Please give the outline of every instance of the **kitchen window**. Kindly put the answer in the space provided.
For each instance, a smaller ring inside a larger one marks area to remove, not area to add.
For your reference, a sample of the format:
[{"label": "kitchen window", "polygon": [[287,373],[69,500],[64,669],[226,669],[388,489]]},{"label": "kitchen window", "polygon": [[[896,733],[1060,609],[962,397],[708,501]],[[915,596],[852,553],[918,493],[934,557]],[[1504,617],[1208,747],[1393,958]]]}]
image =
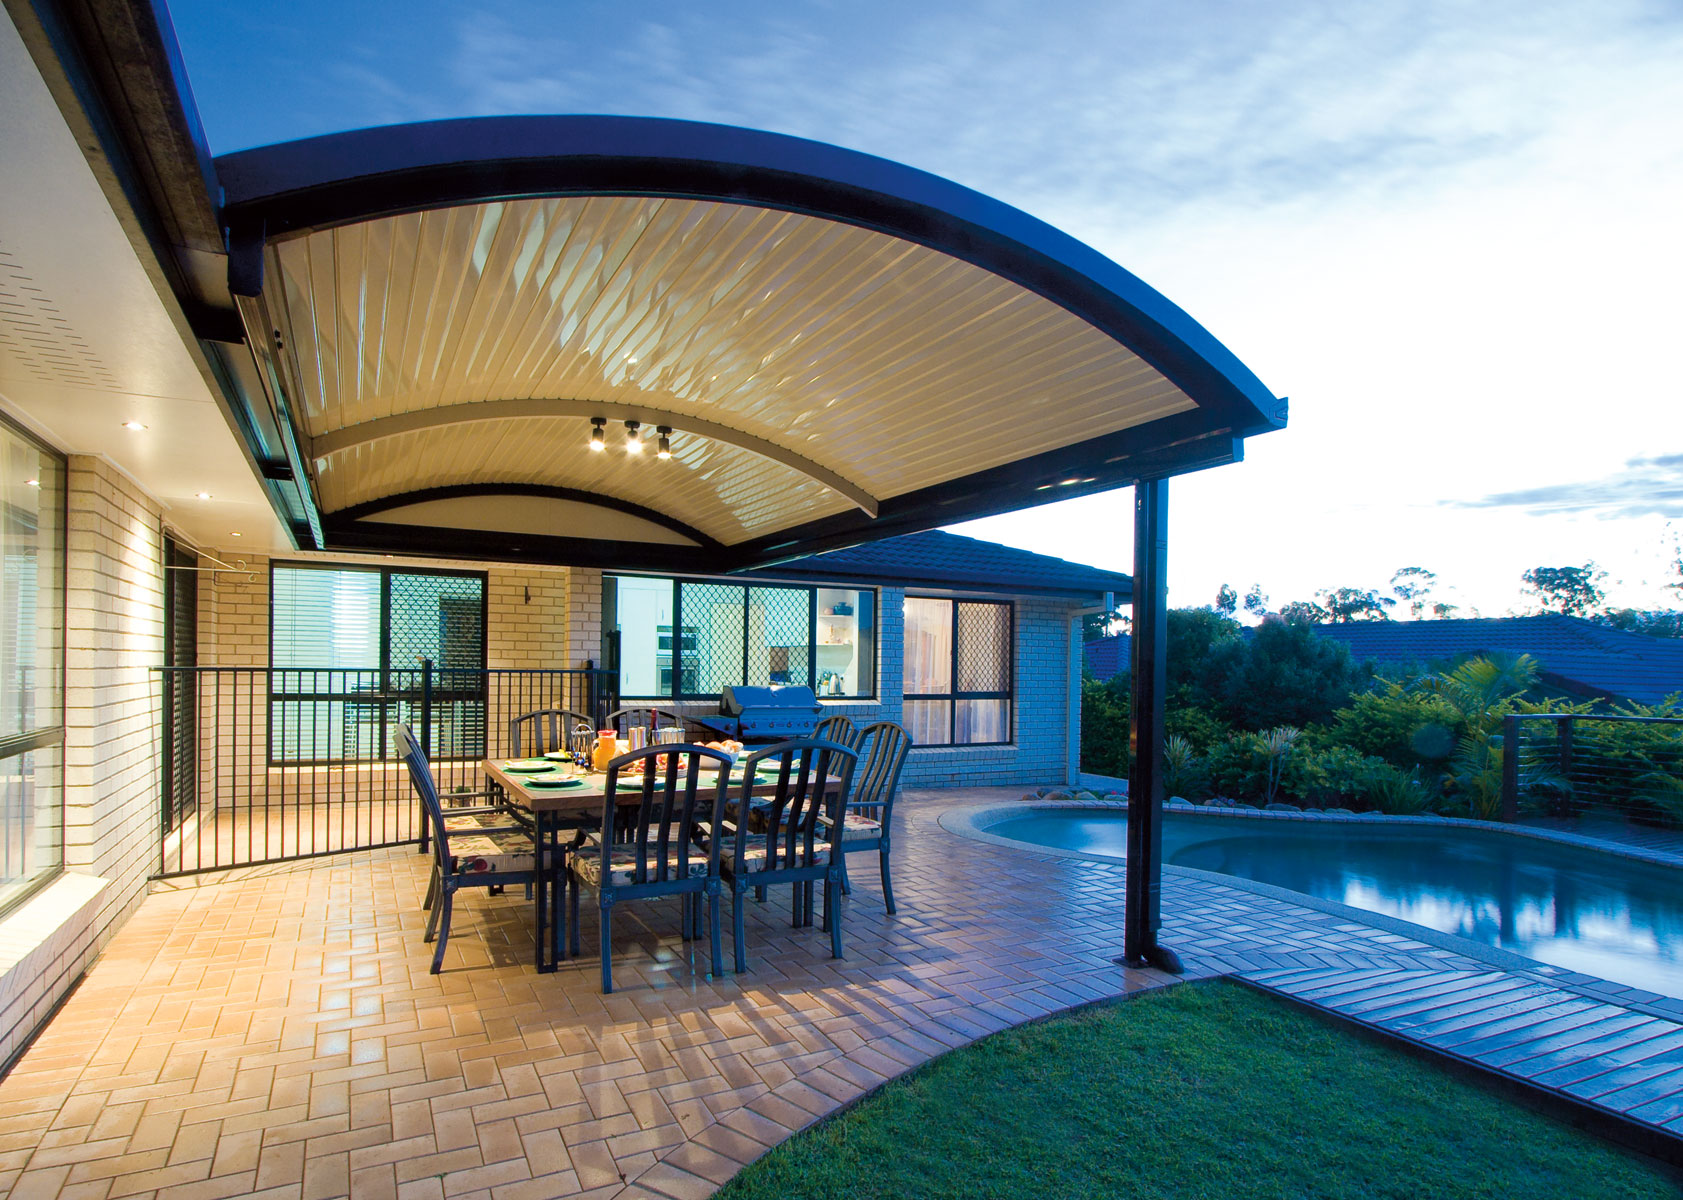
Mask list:
[{"label": "kitchen window", "polygon": [[604,619],[614,638],[621,696],[625,699],[679,701],[717,698],[725,685],[805,685],[822,697],[868,698],[875,695],[875,591],[860,589],[610,576],[604,580]]}]

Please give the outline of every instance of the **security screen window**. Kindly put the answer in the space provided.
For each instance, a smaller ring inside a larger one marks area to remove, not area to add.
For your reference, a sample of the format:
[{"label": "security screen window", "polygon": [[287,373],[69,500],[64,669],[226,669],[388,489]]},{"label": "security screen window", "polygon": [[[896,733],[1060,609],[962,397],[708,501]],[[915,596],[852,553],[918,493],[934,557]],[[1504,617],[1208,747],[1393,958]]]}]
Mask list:
[{"label": "security screen window", "polygon": [[64,612],[64,564],[65,460],[0,422],[0,912],[15,905],[62,869],[63,793],[62,789]]},{"label": "security screen window", "polygon": [[621,697],[631,699],[674,701],[717,698],[726,685],[808,685],[822,696],[855,698],[875,695],[875,592],[864,590],[610,576],[605,582],[605,610],[610,611],[617,635]]},{"label": "security screen window", "polygon": [[270,759],[278,764],[386,758],[390,722],[417,720],[425,661],[432,665],[434,756],[442,758],[473,757],[484,752],[485,599],[483,574],[286,565],[274,565],[271,574],[271,634]]},{"label": "security screen window", "polygon": [[904,645],[904,708],[907,727],[917,745],[1000,744],[1011,739],[1013,610],[1009,603],[908,596],[905,602]]}]

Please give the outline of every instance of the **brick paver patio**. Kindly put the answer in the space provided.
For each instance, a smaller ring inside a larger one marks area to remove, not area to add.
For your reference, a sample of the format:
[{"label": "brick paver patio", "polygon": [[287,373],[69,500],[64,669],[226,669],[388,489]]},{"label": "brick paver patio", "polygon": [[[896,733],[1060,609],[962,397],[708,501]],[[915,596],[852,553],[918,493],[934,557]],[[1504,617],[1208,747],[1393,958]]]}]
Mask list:
[{"label": "brick paver patio", "polygon": [[[1003,849],[951,835],[936,820],[949,806],[1017,797],[1013,790],[907,793],[897,813],[896,918],[885,915],[872,869],[857,869],[845,921],[847,958],[832,962],[823,933],[789,928],[786,891],[750,913],[751,971],[710,981],[679,937],[675,903],[623,905],[616,913],[616,994],[603,998],[593,955],[543,977],[534,972],[526,901],[472,894],[459,904],[444,975],[430,976],[420,907],[427,861],[409,849],[370,852],[158,886],[0,1089],[0,1187],[19,1197],[413,1197],[530,1200],[569,1195],[702,1197],[787,1135],[945,1049],[1067,1007],[1169,982],[1166,974],[1121,969],[1122,867]],[[1484,965],[1392,933],[1200,879],[1165,877],[1164,934],[1197,974],[1315,969],[1478,971]],[[591,947],[595,920],[586,905],[584,946]]]}]

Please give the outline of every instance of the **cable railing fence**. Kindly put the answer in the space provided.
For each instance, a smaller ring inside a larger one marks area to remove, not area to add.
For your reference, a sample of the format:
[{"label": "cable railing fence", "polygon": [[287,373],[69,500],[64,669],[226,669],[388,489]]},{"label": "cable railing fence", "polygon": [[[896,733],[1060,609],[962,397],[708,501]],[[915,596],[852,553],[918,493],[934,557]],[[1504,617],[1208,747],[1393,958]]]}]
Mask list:
[{"label": "cable railing fence", "polygon": [[1519,714],[1504,719],[1502,819],[1512,821],[1527,817],[1578,818],[1594,813],[1611,814],[1638,824],[1683,829],[1683,718],[1574,714]]},{"label": "cable railing fence", "polygon": [[161,877],[290,860],[417,841],[422,834],[421,815],[404,769],[394,757],[393,723],[410,724],[427,748],[441,792],[482,789],[481,759],[507,756],[511,719],[539,709],[568,709],[588,716],[599,726],[617,703],[615,673],[596,669],[459,669],[423,664],[416,669],[158,667],[162,697],[162,829],[156,875]]}]

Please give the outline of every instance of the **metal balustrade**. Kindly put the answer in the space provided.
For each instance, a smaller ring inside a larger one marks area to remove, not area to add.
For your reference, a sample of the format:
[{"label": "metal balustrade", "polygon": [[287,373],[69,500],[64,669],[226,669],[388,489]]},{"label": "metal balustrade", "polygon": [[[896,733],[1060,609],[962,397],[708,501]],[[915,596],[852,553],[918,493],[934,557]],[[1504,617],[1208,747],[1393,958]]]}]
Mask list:
[{"label": "metal balustrade", "polygon": [[598,724],[618,703],[615,673],[596,669],[442,669],[425,662],[417,669],[158,667],[162,791],[157,878],[414,842],[421,836],[421,814],[391,737],[393,723],[404,722],[417,732],[428,752],[441,793],[482,789],[481,759],[507,755],[510,720],[535,709],[565,708],[592,715]]},{"label": "metal balustrade", "polygon": [[1639,824],[1683,829],[1683,718],[1577,714],[1518,714],[1505,717],[1503,740],[1502,820],[1512,821],[1526,817],[1569,819],[1594,814],[1610,814]]}]

